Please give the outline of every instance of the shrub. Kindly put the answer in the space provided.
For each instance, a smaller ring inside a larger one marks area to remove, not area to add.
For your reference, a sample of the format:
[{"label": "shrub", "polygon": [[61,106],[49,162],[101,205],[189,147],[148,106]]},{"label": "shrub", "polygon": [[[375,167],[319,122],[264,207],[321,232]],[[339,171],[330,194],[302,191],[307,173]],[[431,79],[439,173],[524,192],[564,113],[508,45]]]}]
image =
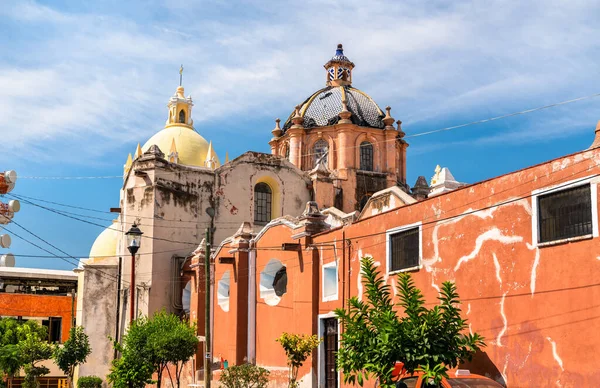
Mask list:
[{"label": "shrub", "polygon": [[264,388],[267,386],[268,382],[269,371],[261,367],[250,364],[243,364],[241,365],[235,365],[228,368],[223,371],[220,378],[220,383],[226,388]]},{"label": "shrub", "polygon": [[101,388],[102,386],[102,380],[100,377],[94,376],[83,376],[78,379],[77,383],[77,387],[80,388]]}]

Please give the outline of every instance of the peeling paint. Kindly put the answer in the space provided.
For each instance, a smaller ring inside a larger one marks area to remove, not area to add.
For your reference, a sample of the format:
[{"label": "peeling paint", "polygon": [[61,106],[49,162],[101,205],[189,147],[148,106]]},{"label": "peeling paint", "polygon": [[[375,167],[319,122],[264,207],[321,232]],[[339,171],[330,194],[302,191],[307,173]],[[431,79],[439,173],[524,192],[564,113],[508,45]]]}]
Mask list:
[{"label": "peeling paint", "polygon": [[500,302],[500,313],[502,317],[503,321],[503,325],[504,325],[502,329],[498,334],[496,341],[496,345],[499,347],[503,346],[501,341],[503,337],[507,330],[508,324],[507,318],[505,314],[504,307],[506,295],[508,294],[508,291],[503,294],[503,295]]},{"label": "peeling paint", "polygon": [[475,258],[479,252],[484,242],[489,241],[497,241],[504,244],[509,244],[523,241],[523,237],[519,236],[509,236],[503,235],[501,231],[497,227],[490,230],[477,237],[475,249],[468,255],[461,257],[458,261],[454,269],[457,272],[462,264],[467,262]]},{"label": "peeling paint", "polygon": [[500,265],[498,261],[497,257],[495,253],[493,253],[493,259],[496,271],[496,277],[500,285],[501,288],[502,286],[502,279],[500,274],[501,270]]},{"label": "peeling paint", "polygon": [[557,350],[557,346],[556,342],[551,339],[551,337],[546,337],[546,338],[550,343],[552,347],[553,357],[560,367],[562,371],[564,371],[563,362],[559,355],[558,354]]},{"label": "peeling paint", "polygon": [[540,253],[539,248],[535,247],[531,244],[527,243],[527,246],[529,250],[535,249],[536,253],[535,254],[535,258],[532,267],[530,283],[530,288],[531,296],[533,296],[535,292],[536,281],[537,273],[537,268],[539,264],[540,258]]}]

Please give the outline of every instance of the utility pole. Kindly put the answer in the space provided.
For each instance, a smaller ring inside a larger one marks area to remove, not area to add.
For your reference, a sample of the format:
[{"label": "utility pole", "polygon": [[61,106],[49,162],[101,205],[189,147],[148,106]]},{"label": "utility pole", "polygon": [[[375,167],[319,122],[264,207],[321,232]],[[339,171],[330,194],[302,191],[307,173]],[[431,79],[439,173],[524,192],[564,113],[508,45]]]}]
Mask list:
[{"label": "utility pole", "polygon": [[205,348],[204,371],[204,384],[205,388],[210,388],[212,376],[211,367],[212,357],[211,350],[210,314],[211,310],[210,306],[211,300],[210,292],[211,278],[210,257],[211,253],[210,248],[210,229],[206,227],[205,238],[205,312]]}]

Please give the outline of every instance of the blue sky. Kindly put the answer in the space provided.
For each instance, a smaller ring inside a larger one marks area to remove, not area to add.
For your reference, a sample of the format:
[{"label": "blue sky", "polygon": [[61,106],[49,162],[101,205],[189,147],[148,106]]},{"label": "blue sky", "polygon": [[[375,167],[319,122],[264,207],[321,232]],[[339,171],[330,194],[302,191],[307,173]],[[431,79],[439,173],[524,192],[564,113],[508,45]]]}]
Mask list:
[{"label": "blue sky", "polygon": [[[0,8],[0,129],[3,144],[0,169],[15,169],[21,176],[13,193],[69,204],[104,210],[118,206],[121,179],[35,179],[26,177],[119,176],[128,153],[164,126],[167,100],[177,88],[179,64],[184,64],[184,86],[194,99],[195,129],[212,141],[222,160],[226,150],[232,158],[249,149],[267,152],[275,117],[286,118],[296,105],[325,84],[323,64],[334,54],[336,43],[344,43],[345,53],[356,65],[352,84],[371,95],[382,108],[388,104],[408,135],[509,113],[600,92],[599,3],[584,1],[526,1],[436,2],[380,0],[310,1],[112,1],[5,1]],[[420,174],[430,178],[437,163],[450,168],[457,180],[472,183],[586,148],[592,143],[595,125],[600,117],[600,97],[496,122],[409,139],[408,174],[411,185]],[[23,203],[14,220],[75,257],[85,257],[101,228],[69,219]],[[17,256],[17,266],[70,269],[73,265],[55,258],[25,258],[17,255],[48,255],[13,236],[11,252]],[[108,226],[111,215],[70,210],[105,219],[92,221]],[[8,229],[34,240],[13,224]]]}]

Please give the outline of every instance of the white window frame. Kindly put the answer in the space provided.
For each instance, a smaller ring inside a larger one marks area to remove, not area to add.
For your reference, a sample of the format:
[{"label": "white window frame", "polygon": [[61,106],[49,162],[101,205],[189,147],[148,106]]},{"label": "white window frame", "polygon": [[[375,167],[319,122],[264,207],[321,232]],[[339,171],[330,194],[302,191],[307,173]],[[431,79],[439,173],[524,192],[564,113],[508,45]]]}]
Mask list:
[{"label": "white window frame", "polygon": [[[337,260],[322,265],[322,302],[334,301],[338,300],[339,296],[339,282],[337,281],[339,274],[339,270],[337,264]],[[325,270],[332,267],[334,267],[336,271],[336,280],[335,287],[336,291],[334,295],[329,296],[325,296],[324,292],[325,288]]]},{"label": "white window frame", "polygon": [[[420,220],[419,222],[390,229],[386,231],[386,272],[388,275],[395,274],[403,272],[417,271],[423,268],[422,262],[423,254],[422,246],[423,248],[422,235],[422,223]],[[391,253],[390,241],[391,235],[411,229],[418,228],[419,234],[419,256],[418,265],[416,266],[406,268],[392,271],[390,270],[391,266]]]},{"label": "white window frame", "polygon": [[[590,177],[577,179],[546,187],[531,191],[532,229],[532,247],[541,247],[558,244],[566,242],[598,237],[599,236],[598,219],[597,186],[598,179],[595,175]],[[540,243],[539,240],[538,197],[586,185],[590,185],[592,224],[592,234],[557,240]]]},{"label": "white window frame", "polygon": [[[324,387],[326,382],[325,379],[326,374],[325,367],[325,353],[323,337],[324,326],[323,321],[328,318],[336,318],[335,312],[330,312],[326,314],[318,314],[318,337],[319,341],[318,354],[318,387]],[[341,330],[341,324],[338,318],[338,351],[340,346]],[[342,371],[338,370],[337,387],[339,388],[341,384],[340,377],[341,379],[341,372]]]}]

